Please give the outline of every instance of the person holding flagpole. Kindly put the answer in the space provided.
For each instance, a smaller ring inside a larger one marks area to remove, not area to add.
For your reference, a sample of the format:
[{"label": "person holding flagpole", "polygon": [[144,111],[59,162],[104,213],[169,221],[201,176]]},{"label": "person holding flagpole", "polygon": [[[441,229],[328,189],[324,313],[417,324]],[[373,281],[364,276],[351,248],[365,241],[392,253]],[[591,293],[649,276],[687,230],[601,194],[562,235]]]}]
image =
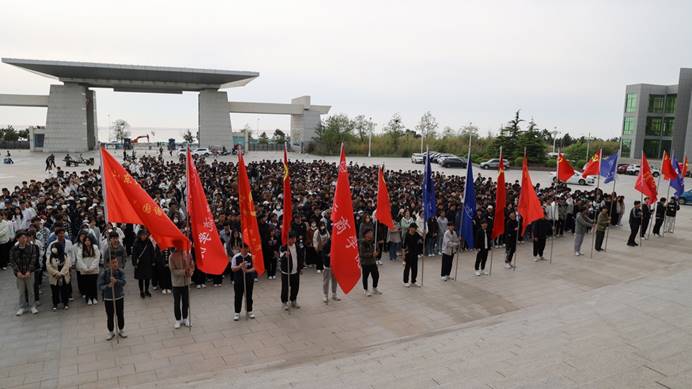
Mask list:
[{"label": "person holding flagpole", "polygon": [[170,270],[171,278],[172,292],[174,300],[174,318],[175,316],[174,328],[177,329],[182,325],[189,327],[191,326],[189,314],[189,287],[191,283],[191,278],[194,271],[194,265],[189,254],[177,249],[172,248],[168,260],[168,266]]},{"label": "person holding flagpole", "polygon": [[234,304],[234,308],[235,312],[233,320],[239,321],[243,302],[243,297],[245,297],[245,307],[248,319],[252,319],[256,318],[253,312],[253,297],[254,281],[256,276],[256,272],[253,263],[253,257],[248,251],[247,245],[243,243],[240,248],[240,252],[235,255],[231,261],[231,269],[233,273],[234,281],[234,291],[235,295]]},{"label": "person holding flagpole", "polygon": [[444,233],[441,247],[442,251],[441,266],[441,277],[442,281],[449,281],[451,273],[454,255],[455,255],[460,245],[460,240],[455,230],[453,222],[449,221],[447,224],[447,228]]},{"label": "person holding flagpole", "polygon": [[[423,238],[427,240],[427,233],[429,232],[427,228],[428,222],[436,216],[437,206],[435,192],[435,187],[432,175],[432,171],[429,151],[427,149],[425,159],[425,168],[423,180],[423,210],[422,214],[423,232]],[[420,285],[422,286],[424,281],[424,256],[423,259]],[[414,280],[413,284],[416,285]]]},{"label": "person holding flagpole", "polygon": [[[477,212],[475,189],[472,165],[471,156],[471,144],[469,139],[467,159],[467,170],[464,185],[464,198],[462,212],[459,235],[464,237],[465,247],[470,250],[476,248],[475,242],[477,232],[473,222]],[[488,247],[482,247],[477,254],[475,266],[476,274],[480,276],[479,265],[482,261],[482,267],[484,271]],[[485,259],[481,259],[484,255]],[[487,220],[486,227],[487,229]]]},{"label": "person holding flagpole", "polygon": [[290,302],[290,307],[296,309],[300,308],[297,302],[300,282],[300,275],[304,265],[304,259],[302,255],[303,251],[299,250],[296,245],[296,234],[293,230],[288,233],[288,240],[286,245],[282,247],[280,258],[281,286],[281,302],[284,310],[288,311]]}]

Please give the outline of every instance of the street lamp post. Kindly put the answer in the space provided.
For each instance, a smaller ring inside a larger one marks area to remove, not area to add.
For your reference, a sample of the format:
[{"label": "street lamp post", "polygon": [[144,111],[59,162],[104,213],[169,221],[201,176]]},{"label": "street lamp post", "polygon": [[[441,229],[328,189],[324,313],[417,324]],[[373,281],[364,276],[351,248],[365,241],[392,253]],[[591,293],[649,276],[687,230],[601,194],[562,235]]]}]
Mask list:
[{"label": "street lamp post", "polygon": [[[370,159],[371,155],[371,146],[373,127],[369,124],[370,128],[369,127],[368,144],[368,156]],[[371,116],[369,119],[369,123],[371,123]]]},{"label": "street lamp post", "polygon": [[556,144],[557,136],[560,132],[557,129],[557,127],[554,127],[554,130],[552,131],[553,139],[553,148],[552,152],[555,153],[556,148]]}]

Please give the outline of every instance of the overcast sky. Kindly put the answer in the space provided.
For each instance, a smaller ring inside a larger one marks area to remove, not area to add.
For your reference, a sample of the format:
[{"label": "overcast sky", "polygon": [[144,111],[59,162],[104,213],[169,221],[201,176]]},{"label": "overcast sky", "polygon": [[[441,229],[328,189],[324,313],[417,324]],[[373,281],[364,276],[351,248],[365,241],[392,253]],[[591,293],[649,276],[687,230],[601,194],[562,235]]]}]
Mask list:
[{"label": "overcast sky", "polygon": [[[619,135],[626,83],[677,83],[679,67],[692,67],[692,2],[688,1],[367,1],[116,1],[3,1],[0,16],[0,57],[10,57],[258,71],[261,76],[245,87],[229,89],[230,100],[274,102],[289,102],[291,98],[311,94],[313,103],[333,106],[331,112],[371,116],[380,129],[395,112],[400,112],[406,126],[412,128],[424,112],[430,110],[442,126],[458,127],[473,122],[484,134],[510,119],[517,108],[526,119],[533,117],[541,127],[569,131],[571,135],[593,134],[607,138]],[[109,118],[123,118],[135,127],[197,127],[197,93],[173,95],[112,92],[108,89],[97,89],[98,125],[105,126]],[[0,63],[0,93],[47,94],[52,80]],[[45,124],[45,109],[0,107],[0,124]],[[288,116],[231,115],[234,130],[247,124],[254,128],[259,116],[261,130],[290,127]]]}]

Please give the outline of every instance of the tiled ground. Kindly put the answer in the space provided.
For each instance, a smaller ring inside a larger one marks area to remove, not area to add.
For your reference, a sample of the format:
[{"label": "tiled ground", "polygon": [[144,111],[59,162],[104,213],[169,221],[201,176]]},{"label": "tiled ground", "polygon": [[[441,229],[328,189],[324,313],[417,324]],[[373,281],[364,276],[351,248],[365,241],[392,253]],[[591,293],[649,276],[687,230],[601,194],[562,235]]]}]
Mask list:
[{"label": "tiled ground", "polygon": [[640,250],[624,246],[625,230],[613,230],[606,255],[573,257],[571,236],[555,240],[553,264],[530,262],[528,245],[521,245],[518,271],[508,271],[501,267],[501,250],[496,250],[492,277],[471,276],[472,258],[467,254],[462,256],[459,281],[439,281],[439,258],[426,259],[424,287],[407,289],[401,286],[402,265],[388,262],[381,267],[382,296],[364,297],[359,287],[340,302],[324,305],[321,300],[321,276],[307,270],[301,281],[300,310],[288,314],[279,308],[279,282],[263,280],[255,289],[256,320],[232,322],[232,289],[229,285],[192,291],[193,330],[172,328],[172,296],[156,294],[150,299],[140,300],[134,282],[127,285],[126,322],[129,338],[118,343],[105,341],[105,315],[102,303],[92,307],[76,301],[69,311],[48,312],[49,289],[44,289],[40,314],[14,317],[17,292],[10,272],[0,272],[0,387],[71,387],[162,386],[315,387],[431,387],[444,384],[450,387],[569,387],[584,383],[594,387],[688,387],[692,374],[692,311],[689,297],[692,291],[691,240],[692,224],[690,208],[682,210],[675,235],[645,242]]}]

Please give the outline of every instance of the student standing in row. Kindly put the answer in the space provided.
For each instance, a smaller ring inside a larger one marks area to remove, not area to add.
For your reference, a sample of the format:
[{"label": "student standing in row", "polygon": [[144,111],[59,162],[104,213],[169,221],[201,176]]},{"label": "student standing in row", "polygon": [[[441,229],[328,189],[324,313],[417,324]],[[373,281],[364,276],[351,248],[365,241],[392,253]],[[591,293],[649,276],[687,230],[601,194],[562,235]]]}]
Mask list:
[{"label": "student standing in row", "polygon": [[[404,259],[404,264],[403,283],[405,287],[413,286],[417,287],[420,286],[416,283],[417,275],[418,260],[423,251],[423,239],[417,231],[417,224],[412,222],[408,227],[408,230],[404,237],[403,243]],[[411,283],[409,283],[409,274],[410,276]]]},{"label": "student standing in row", "polygon": [[168,260],[168,267],[170,270],[170,280],[172,287],[172,291],[174,299],[174,315],[175,319],[174,328],[177,329],[183,324],[188,327],[190,326],[189,309],[189,287],[191,283],[191,278],[194,271],[194,264],[192,263],[191,256],[173,248],[171,248]]},{"label": "student standing in row", "polygon": [[91,305],[96,304],[98,300],[97,283],[101,258],[100,252],[98,248],[94,243],[90,235],[86,235],[81,244],[77,246],[75,253],[76,259],[76,269],[80,272],[81,276],[80,284],[82,287],[87,305]]},{"label": "student standing in row", "polygon": [[114,315],[117,315],[118,334],[122,339],[127,337],[124,330],[125,325],[124,312],[124,286],[126,282],[124,273],[120,268],[118,257],[115,256],[111,259],[106,261],[106,269],[99,275],[98,284],[98,289],[101,291],[107,316],[107,325],[108,331],[107,340],[111,340],[115,336],[114,329]]},{"label": "student standing in row", "polygon": [[12,247],[9,252],[10,265],[16,278],[16,283],[19,294],[19,300],[17,316],[21,316],[29,306],[32,314],[37,314],[36,302],[34,296],[34,287],[33,282],[35,265],[39,255],[39,251],[37,246],[28,242],[28,237],[26,231],[21,230],[16,233],[17,244]]},{"label": "student standing in row", "polygon": [[[359,242],[359,254],[362,272],[362,281],[365,295],[369,297],[374,293],[378,295],[382,293],[378,290],[379,272],[378,267],[376,262],[377,252],[373,238],[373,231],[367,227],[362,233],[363,238]],[[372,284],[373,288],[372,293],[368,288],[368,280],[369,276],[372,276]]]},{"label": "student standing in row", "polygon": [[482,220],[480,223],[481,228],[476,233],[474,240],[474,247],[478,250],[475,263],[475,272],[476,276],[481,276],[481,274],[489,275],[485,268],[489,250],[491,248],[492,240],[488,228],[488,224],[487,220]]},{"label": "student standing in row", "polygon": [[281,300],[284,310],[289,310],[289,298],[290,300],[290,306],[298,310],[300,307],[297,303],[297,298],[299,290],[300,280],[300,274],[304,265],[304,259],[302,255],[303,251],[298,248],[296,244],[296,232],[290,231],[288,237],[287,245],[282,247],[280,259],[281,283]]},{"label": "student standing in row", "polygon": [[240,314],[242,309],[243,298],[245,295],[246,311],[248,318],[252,319],[256,318],[253,312],[253,293],[254,281],[256,277],[256,271],[253,262],[253,256],[249,253],[246,245],[242,244],[240,248],[240,252],[233,257],[231,261],[231,269],[233,273],[235,298],[234,305],[235,312],[233,320],[237,322],[240,318]]},{"label": "student standing in row", "polygon": [[455,230],[453,222],[447,222],[446,228],[442,239],[441,248],[442,253],[441,266],[441,279],[445,281],[449,280],[452,268],[453,258],[460,245],[460,240]]},{"label": "student standing in row", "polygon": [[608,210],[606,207],[602,207],[600,211],[596,222],[597,226],[596,226],[595,249],[597,251],[602,251],[602,245],[605,235],[606,230],[611,222],[610,216],[608,214]]},{"label": "student standing in row", "polygon": [[504,236],[506,256],[505,259],[505,265],[504,265],[506,269],[511,269],[515,266],[512,263],[516,249],[517,238],[519,225],[517,219],[516,213],[514,211],[510,211],[508,219],[505,224],[505,236]]}]

